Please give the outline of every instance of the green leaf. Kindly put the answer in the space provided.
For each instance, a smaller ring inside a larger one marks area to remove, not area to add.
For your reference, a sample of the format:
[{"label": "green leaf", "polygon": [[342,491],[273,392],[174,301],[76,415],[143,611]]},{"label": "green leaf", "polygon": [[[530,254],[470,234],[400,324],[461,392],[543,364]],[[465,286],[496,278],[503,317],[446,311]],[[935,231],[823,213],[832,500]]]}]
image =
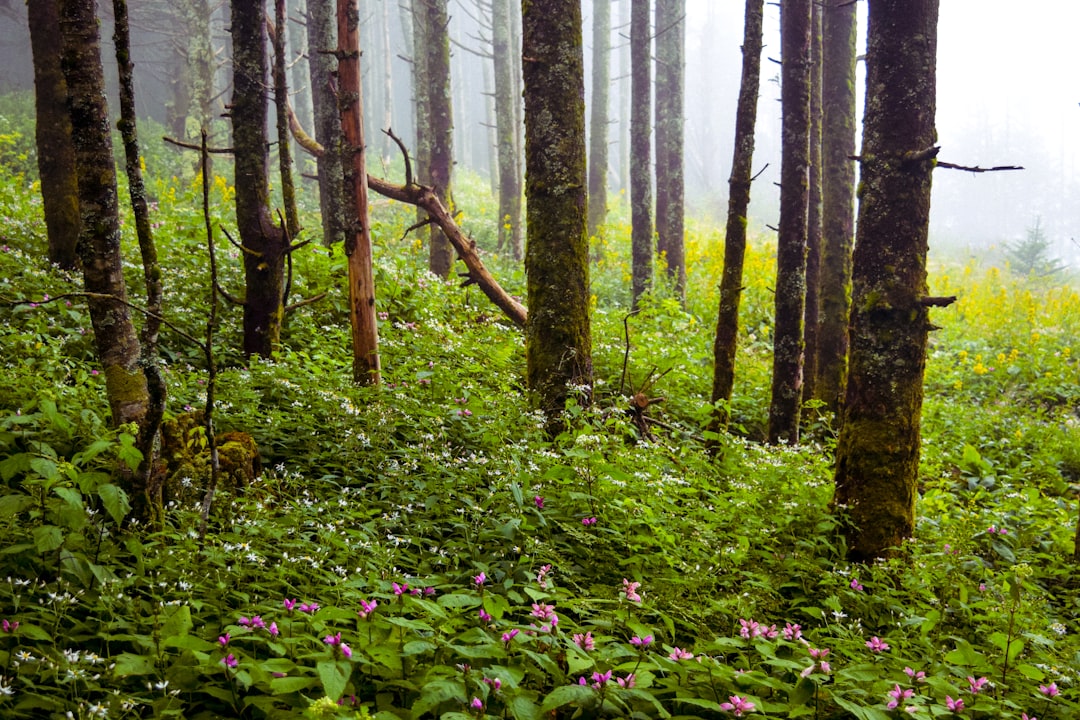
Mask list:
[{"label": "green leaf", "polygon": [[574,684],[555,688],[544,700],[540,709],[541,714],[546,714],[558,708],[571,704],[578,704],[594,700],[597,692],[587,685]]},{"label": "green leaf", "polygon": [[962,639],[956,639],[957,648],[945,655],[945,661],[950,664],[970,667],[987,664],[984,656],[977,651],[966,641]]},{"label": "green leaf", "polygon": [[437,604],[447,609],[462,608],[470,608],[475,607],[481,604],[480,598],[470,595],[457,593],[457,594],[452,593],[437,597]]},{"label": "green leaf", "polygon": [[540,709],[532,699],[522,696],[515,696],[508,704],[508,709],[512,717],[516,720],[538,720],[542,717]]},{"label": "green leaf", "polygon": [[1031,680],[1038,682],[1042,682],[1046,676],[1044,672],[1037,667],[1027,664],[1019,664],[1016,668],[1022,675]]},{"label": "green leaf", "polygon": [[179,605],[172,608],[173,612],[167,617],[161,630],[161,637],[166,638],[170,638],[187,635],[193,627],[193,623],[191,617],[190,607],[186,605]]},{"label": "green leaf", "polygon": [[437,707],[444,702],[455,701],[463,704],[468,701],[464,688],[458,680],[437,680],[424,685],[420,697],[412,706],[413,717],[420,717],[425,713]]},{"label": "green leaf", "polygon": [[64,538],[62,530],[60,527],[49,525],[35,527],[32,533],[35,547],[39,553],[46,553],[57,549],[63,544]]},{"label": "green leaf", "polygon": [[26,453],[17,453],[0,461],[0,479],[6,482],[12,479],[15,475],[29,471],[31,469],[30,462],[32,456]]},{"label": "green leaf", "polygon": [[27,623],[20,623],[19,627],[16,632],[21,637],[39,641],[44,641],[48,642],[54,640],[54,637],[44,629],[36,625]]},{"label": "green leaf", "polygon": [[315,684],[315,679],[311,677],[298,676],[296,677],[289,677],[273,678],[270,682],[270,687],[272,695],[279,695],[297,692],[307,689]]},{"label": "green leaf", "polygon": [[34,497],[24,494],[14,494],[0,497],[0,517],[11,517],[19,514],[35,504]]},{"label": "green leaf", "polygon": [[121,677],[149,675],[157,672],[152,659],[142,655],[137,655],[130,653],[122,653],[115,659],[115,664],[114,673]]},{"label": "green leaf", "polygon": [[107,483],[100,486],[97,491],[104,507],[118,527],[131,509],[127,494],[122,488],[110,483]]},{"label": "green leaf", "polygon": [[317,663],[317,669],[325,695],[335,701],[340,699],[347,685],[351,672],[351,665],[346,661],[323,660]]},{"label": "green leaf", "polygon": [[83,509],[82,495],[78,490],[68,487],[60,486],[53,488],[54,493],[72,507],[80,510]]},{"label": "green leaf", "polygon": [[411,656],[421,654],[432,651],[436,649],[436,645],[428,641],[420,640],[416,640],[405,643],[402,649],[402,654],[405,656]]},{"label": "green leaf", "polygon": [[35,457],[29,460],[30,469],[46,480],[51,482],[60,479],[59,470],[56,462],[47,458]]},{"label": "green leaf", "polygon": [[801,678],[795,687],[788,696],[788,703],[792,706],[800,706],[804,704],[813,697],[817,684],[808,678]]}]

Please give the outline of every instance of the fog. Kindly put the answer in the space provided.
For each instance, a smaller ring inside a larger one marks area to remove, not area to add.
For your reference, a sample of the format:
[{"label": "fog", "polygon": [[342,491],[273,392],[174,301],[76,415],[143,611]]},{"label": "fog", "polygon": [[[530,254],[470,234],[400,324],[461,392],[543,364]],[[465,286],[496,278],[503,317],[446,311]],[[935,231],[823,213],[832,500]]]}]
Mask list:
[{"label": "fog", "polygon": [[[1004,243],[1020,239],[1039,218],[1060,256],[1080,267],[1080,201],[1077,155],[1080,138],[1080,46],[1073,40],[1079,14],[1074,0],[1044,0],[1024,6],[1002,0],[940,0],[937,125],[942,160],[966,166],[1023,165],[1024,171],[976,174],[939,168],[935,173],[931,225],[932,247],[949,247],[992,258]],[[725,211],[736,99],[741,70],[742,0],[687,0],[686,171],[689,211],[721,220]],[[475,0],[450,0],[454,45],[454,82],[457,89],[455,146],[459,164],[487,174],[490,143],[483,59],[462,48],[477,45]],[[780,119],[779,84],[779,8],[767,2],[755,172],[769,165],[754,185],[751,226],[760,231],[777,222]],[[164,40],[135,21],[159,0],[131,3],[138,93],[142,111],[159,117],[169,94],[160,49]],[[0,90],[30,86],[32,76],[23,1],[0,0]],[[392,57],[394,71],[393,112],[395,129],[408,137],[412,129],[408,107],[409,67],[405,59],[396,0],[361,0],[371,19],[383,3],[390,3],[390,46],[374,56]],[[622,25],[628,0],[619,0],[613,5],[611,141],[617,143],[627,105],[618,95],[629,83],[621,63],[629,28]],[[611,154],[611,181],[615,191],[621,184],[623,157],[615,145]],[[591,0],[584,0],[586,65],[591,64]],[[866,31],[865,0],[860,3],[860,36]],[[103,53],[111,53],[105,20]],[[216,38],[223,43],[223,19]],[[371,126],[368,137],[379,137]]]}]

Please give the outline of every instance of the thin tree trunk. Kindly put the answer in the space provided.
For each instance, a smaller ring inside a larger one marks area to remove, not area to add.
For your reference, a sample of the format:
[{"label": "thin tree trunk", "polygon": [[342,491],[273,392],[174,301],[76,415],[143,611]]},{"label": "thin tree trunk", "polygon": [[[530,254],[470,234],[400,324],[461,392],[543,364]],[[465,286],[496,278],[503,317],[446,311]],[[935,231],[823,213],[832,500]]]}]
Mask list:
[{"label": "thin tree trunk", "polygon": [[341,124],[343,132],[342,150],[349,215],[353,220],[346,236],[345,251],[348,261],[350,315],[353,347],[353,382],[366,385],[378,385],[381,381],[372,261],[372,246],[370,230],[365,156],[362,88],[360,68],[359,19],[356,3],[352,0],[337,0],[338,72],[341,88]]},{"label": "thin tree trunk", "polygon": [[[393,50],[390,38],[389,3],[395,0],[381,0],[381,7],[380,28],[382,44],[382,82],[381,87],[383,104],[382,129],[386,130],[394,128],[393,62]],[[395,149],[392,141],[387,135],[380,133],[383,163],[388,165],[392,154]]]},{"label": "thin tree trunk", "polygon": [[523,247],[521,219],[521,182],[518,146],[516,136],[518,131],[516,107],[521,103],[515,93],[515,68],[521,62],[512,56],[512,0],[492,0],[492,42],[495,89],[496,119],[499,178],[499,247],[509,247],[514,259],[520,261],[523,255]]},{"label": "thin tree trunk", "polygon": [[822,179],[823,221],[820,290],[820,328],[818,342],[816,397],[825,403],[824,408],[840,419],[842,399],[846,382],[851,281],[851,257],[854,233],[854,207],[856,112],[856,49],[857,33],[856,6],[845,0],[829,0],[824,8],[822,81],[823,111],[822,145],[823,175]]},{"label": "thin tree trunk", "polygon": [[135,109],[133,67],[130,57],[129,26],[126,0],[113,0],[114,20],[114,42],[118,67],[121,119],[118,125],[125,149],[125,166],[146,285],[146,315],[140,339],[140,362],[148,390],[147,412],[139,429],[138,447],[144,458],[135,475],[131,493],[135,515],[153,528],[161,528],[164,519],[160,483],[152,482],[155,460],[155,444],[165,408],[167,389],[159,369],[158,342],[163,292],[162,275],[151,227],[148,204],[141,168]]},{"label": "thin tree trunk", "polygon": [[87,299],[97,355],[103,367],[113,427],[132,422],[141,425],[147,412],[149,397],[145,376],[139,366],[140,346],[126,301],[127,295],[123,277],[117,185],[100,50],[99,27],[94,0],[64,0],[60,3],[59,26],[63,43],[62,66],[68,90],[73,143],[78,175],[78,190],[81,224],[78,244],[86,292],[95,294]]},{"label": "thin tree trunk", "polygon": [[736,117],[734,154],[729,182],[729,199],[725,238],[724,262],[720,290],[720,300],[714,349],[714,370],[712,399],[715,409],[709,429],[715,433],[727,428],[730,414],[729,409],[733,388],[738,332],[738,315],[742,289],[747,227],[747,214],[750,198],[757,104],[760,80],[760,58],[762,50],[763,0],[746,0],[744,28],[742,74]]},{"label": "thin tree trunk", "polygon": [[[430,153],[427,178],[444,204],[453,209],[451,185],[453,158],[453,120],[450,72],[450,47],[448,25],[447,0],[423,0],[427,41],[423,46],[426,57],[424,61],[427,78],[427,91],[428,131],[430,135]],[[440,277],[448,278],[454,261],[453,247],[439,228],[432,226],[430,234],[429,270]]]},{"label": "thin tree trunk", "polygon": [[317,157],[317,168],[323,236],[323,244],[327,246],[344,241],[345,232],[343,171],[340,149],[341,123],[337,100],[336,60],[331,53],[337,46],[332,0],[308,0],[307,30],[315,138],[328,151]]},{"label": "thin tree trunk", "polygon": [[804,315],[805,341],[802,401],[804,403],[815,398],[820,308],[820,273],[822,234],[822,40],[822,10],[820,2],[814,2],[812,8],[811,46],[809,180],[806,268],[806,293]]},{"label": "thin tree trunk", "polygon": [[595,0],[593,4],[592,104],[590,111],[588,197],[589,206],[588,221],[588,236],[595,239],[595,258],[603,255],[603,227],[606,222],[607,210],[608,142],[608,118],[611,42],[611,0]]},{"label": "thin tree trunk", "polygon": [[655,120],[656,124],[656,221],[658,253],[666,258],[667,274],[681,303],[685,304],[686,271],[684,241],[684,90],[685,0],[656,0],[656,76],[655,80],[656,92]]},{"label": "thin tree trunk", "polygon": [[[623,42],[620,52],[620,87],[619,136],[618,141],[619,155],[620,189],[629,195],[631,183],[631,112],[632,94],[631,81],[632,67],[630,42]],[[620,0],[620,26],[622,36],[630,31],[632,7],[635,0]]]},{"label": "thin tree trunk", "polygon": [[798,443],[802,380],[806,255],[810,113],[810,70],[811,0],[783,0],[781,7],[782,39],[782,75],[781,100],[783,113],[780,224],[778,233],[773,372],[768,434],[770,442]]},{"label": "thin tree trunk", "polygon": [[287,29],[286,25],[285,0],[275,0],[275,14],[273,40],[274,59],[273,70],[273,79],[279,164],[279,171],[286,224],[289,238],[295,238],[300,232],[299,216],[292,170],[293,160],[290,149],[290,135],[288,120],[288,110],[289,104],[286,65]]},{"label": "thin tree trunk", "polygon": [[584,91],[581,4],[576,0],[531,0],[523,4],[523,43],[526,133],[526,178],[528,238],[525,261],[529,312],[526,328],[527,384],[541,410],[548,414],[548,431],[557,431],[562,422],[561,414],[572,392],[580,404],[591,399],[592,369],[589,299]]},{"label": "thin tree trunk", "polygon": [[[412,60],[415,120],[415,154],[414,170],[420,181],[431,183],[429,170],[431,150],[431,143],[429,101],[429,77],[427,69],[427,48],[429,40],[427,25],[427,0],[410,0],[412,8],[413,48]],[[418,221],[425,219],[422,211],[418,208],[417,213]]]},{"label": "thin tree trunk", "polygon": [[48,243],[48,260],[64,269],[71,270],[78,268],[77,242],[80,230],[79,205],[75,156],[72,143],[71,120],[67,106],[67,88],[61,67],[61,53],[56,41],[56,34],[59,23],[58,0],[37,0],[27,5],[27,10],[35,78],[36,139],[37,157]]},{"label": "thin tree trunk", "polygon": [[636,309],[642,295],[651,289],[653,269],[653,240],[651,144],[651,86],[650,77],[651,57],[649,0],[632,0],[630,40],[631,46],[631,83],[632,87],[630,178],[632,254],[632,305]]},{"label": "thin tree trunk", "polygon": [[[301,125],[306,128],[314,128],[310,82],[311,73],[309,58],[310,54],[306,45],[306,32],[301,32],[291,24],[288,36],[290,43],[289,56],[293,58],[291,62],[290,82],[292,89],[292,103],[295,114]],[[294,165],[298,169],[301,185],[305,183],[304,162],[305,153],[302,147],[296,142],[293,155]],[[306,0],[293,0],[293,18],[307,18]]]},{"label": "thin tree trunk", "polygon": [[283,296],[285,255],[288,250],[286,235],[274,225],[269,209],[267,114],[267,76],[266,27],[263,3],[259,0],[236,0],[232,5],[231,35],[233,39],[233,96],[230,115],[233,129],[237,224],[241,240],[246,292],[243,322],[243,354],[269,357],[279,341],[284,312]]},{"label": "thin tree trunk", "polygon": [[854,255],[850,371],[837,453],[835,506],[845,509],[848,557],[857,561],[868,561],[895,553],[914,528],[920,446],[920,426],[929,319],[926,261],[932,175],[935,159],[936,64],[938,0],[870,0],[868,19],[867,93],[861,161],[861,198]]}]

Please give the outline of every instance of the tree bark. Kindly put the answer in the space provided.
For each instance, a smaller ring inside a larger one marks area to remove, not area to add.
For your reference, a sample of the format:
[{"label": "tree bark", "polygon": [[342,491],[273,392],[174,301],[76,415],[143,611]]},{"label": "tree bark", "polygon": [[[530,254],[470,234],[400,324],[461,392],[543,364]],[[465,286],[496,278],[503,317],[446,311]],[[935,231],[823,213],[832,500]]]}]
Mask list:
[{"label": "tree bark", "polygon": [[27,5],[28,21],[33,57],[35,93],[37,158],[48,241],[48,260],[64,269],[73,270],[78,267],[77,242],[80,230],[79,205],[75,156],[72,142],[71,121],[67,106],[67,86],[61,68],[61,53],[56,42],[56,34],[59,23],[58,0],[38,0]]},{"label": "tree bark", "polygon": [[656,66],[655,144],[656,148],[656,212],[657,252],[666,258],[667,274],[681,303],[685,305],[686,273],[684,239],[684,117],[685,16],[686,12],[685,0],[655,0]]},{"label": "tree bark", "polygon": [[[427,97],[428,129],[430,140],[430,152],[426,178],[445,205],[452,208],[451,184],[453,160],[453,119],[450,74],[450,47],[448,25],[447,0],[421,0],[425,11],[426,45],[416,47],[425,54],[424,64],[427,77]],[[454,260],[453,247],[440,229],[433,226],[430,233],[429,270],[443,279],[449,277]]]},{"label": "tree bark", "polygon": [[847,512],[846,534],[849,558],[865,562],[892,554],[913,533],[920,446],[920,424],[929,318],[926,263],[932,172],[935,162],[936,65],[938,0],[870,0],[868,20],[867,81],[868,92],[864,122],[859,213],[853,263],[850,372],[847,385],[843,422],[838,440],[835,505]]},{"label": "tree bark", "polygon": [[777,273],[775,293],[774,355],[768,437],[770,442],[798,443],[802,379],[806,252],[809,148],[811,0],[783,0],[781,7],[782,39],[782,136],[781,199],[777,254]]},{"label": "tree bark", "polygon": [[581,3],[576,0],[523,0],[523,55],[526,137],[527,246],[525,259],[529,313],[526,329],[527,384],[538,406],[549,416],[548,431],[555,431],[562,421],[561,413],[571,392],[578,393],[579,402],[588,402],[591,396],[592,368],[589,299],[584,94]]},{"label": "tree bark", "polygon": [[516,107],[519,103],[515,90],[515,66],[520,62],[512,54],[512,0],[492,0],[492,41],[496,115],[496,123],[499,188],[499,223],[498,248],[509,248],[514,260],[521,261],[523,254],[523,233],[521,221],[521,182],[519,156],[516,137],[517,131],[517,118]]},{"label": "tree bark", "polygon": [[808,194],[806,273],[806,292],[804,312],[804,335],[805,339],[802,402],[811,401],[815,397],[820,308],[820,275],[822,232],[822,13],[821,2],[814,2],[812,8],[810,86],[809,188]]},{"label": "tree bark", "polygon": [[62,40],[62,67],[66,81],[74,151],[78,173],[78,188],[81,223],[78,244],[86,292],[96,295],[87,299],[94,335],[96,352],[104,370],[112,424],[118,426],[128,423],[142,424],[149,402],[146,379],[139,365],[140,347],[126,301],[127,295],[123,277],[117,185],[100,50],[100,35],[94,0],[63,0],[60,4],[59,24]]},{"label": "tree bark", "polygon": [[[410,0],[412,9],[412,43],[413,47],[412,60],[412,73],[414,93],[415,127],[415,155],[414,169],[417,176],[430,182],[429,170],[431,149],[431,142],[429,102],[429,76],[427,70],[427,47],[429,40],[427,24],[427,0]],[[422,212],[418,209],[418,221],[423,219]]]},{"label": "tree bark", "polygon": [[243,318],[243,353],[269,357],[279,341],[283,318],[284,265],[288,244],[284,233],[273,224],[269,208],[267,117],[267,75],[266,28],[263,2],[259,0],[235,0],[232,5],[231,33],[233,40],[233,95],[230,115],[233,129],[237,224],[241,240],[246,290]]},{"label": "tree bark", "polygon": [[820,316],[815,397],[825,403],[823,408],[841,418],[841,403],[846,382],[851,282],[851,260],[854,232],[855,145],[856,127],[856,49],[857,33],[856,6],[845,0],[828,0],[823,11],[822,95],[823,99],[822,162],[822,238],[820,292]]},{"label": "tree bark", "polygon": [[631,62],[631,86],[632,104],[630,120],[630,172],[632,271],[632,306],[636,309],[642,295],[652,288],[654,231],[652,212],[651,159],[651,85],[650,81],[651,53],[649,18],[649,0],[633,0],[631,8],[630,42]]},{"label": "tree bark", "polygon": [[588,189],[588,236],[596,239],[595,257],[602,257],[603,243],[602,233],[607,214],[608,136],[608,110],[609,100],[611,29],[611,0],[595,0],[593,4],[592,102],[590,114]]},{"label": "tree bark", "polygon": [[364,121],[361,85],[358,8],[354,0],[337,0],[338,69],[341,91],[341,123],[344,136],[342,146],[350,225],[346,234],[345,251],[348,261],[350,315],[353,346],[353,382],[366,385],[378,385],[381,381],[375,302],[375,291],[372,268],[372,248],[369,219],[364,137]]},{"label": "tree bark", "polygon": [[331,52],[337,47],[336,31],[332,0],[308,0],[307,30],[315,138],[328,151],[317,157],[317,169],[323,236],[323,244],[327,246],[343,241],[345,232],[343,171],[340,151],[341,123],[336,94],[336,61]]},{"label": "tree bark", "polygon": [[733,388],[738,332],[738,314],[741,297],[746,243],[747,213],[750,199],[757,104],[760,81],[760,58],[762,50],[763,0],[746,0],[744,28],[742,74],[736,117],[734,154],[729,182],[729,198],[725,237],[725,246],[716,335],[714,345],[714,369],[712,399],[715,408],[709,428],[714,433],[727,428]]},{"label": "tree bark", "polygon": [[275,0],[274,30],[272,35],[273,55],[274,60],[272,73],[276,114],[276,134],[278,146],[279,169],[288,238],[296,238],[300,231],[299,216],[292,170],[293,160],[290,149],[289,112],[289,96],[287,74],[287,33],[285,0]]},{"label": "tree bark", "polygon": [[119,91],[122,117],[118,125],[125,149],[125,167],[146,285],[146,314],[140,338],[140,362],[148,390],[147,411],[140,425],[137,447],[144,456],[132,482],[132,503],[135,515],[155,529],[161,529],[164,520],[160,483],[154,482],[155,446],[165,408],[167,389],[159,368],[158,345],[163,293],[162,275],[152,231],[140,160],[134,92],[133,64],[130,58],[129,23],[126,0],[113,0],[114,20],[114,42],[119,75]]}]

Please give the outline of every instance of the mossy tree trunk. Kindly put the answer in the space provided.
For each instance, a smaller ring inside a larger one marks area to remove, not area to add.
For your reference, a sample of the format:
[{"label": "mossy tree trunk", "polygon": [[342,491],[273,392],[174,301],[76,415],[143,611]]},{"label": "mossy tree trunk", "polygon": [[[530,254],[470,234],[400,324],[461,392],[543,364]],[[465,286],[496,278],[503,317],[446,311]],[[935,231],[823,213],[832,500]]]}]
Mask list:
[{"label": "mossy tree trunk", "polygon": [[632,304],[637,308],[640,297],[651,288],[653,270],[654,234],[653,213],[651,133],[651,81],[650,0],[633,0],[631,7],[630,38],[631,67],[630,164],[631,233],[632,253]]},{"label": "mossy tree trunk", "polygon": [[666,258],[667,275],[681,301],[685,304],[686,273],[684,239],[684,114],[685,18],[686,11],[685,0],[655,0],[656,66],[655,142],[656,148],[656,224],[658,253]]},{"label": "mossy tree trunk", "polygon": [[521,196],[522,188],[517,140],[517,114],[516,110],[519,100],[515,93],[516,83],[514,78],[520,61],[512,55],[512,0],[492,0],[492,41],[498,172],[499,216],[498,247],[509,249],[514,259],[520,261],[523,256],[523,238]]},{"label": "mossy tree trunk", "polygon": [[67,106],[67,87],[61,67],[61,50],[56,41],[56,35],[59,24],[58,0],[37,0],[27,5],[28,21],[33,58],[35,93],[37,159],[48,242],[48,260],[64,269],[71,270],[78,268],[77,242],[80,230],[79,203],[75,158],[71,132],[71,122]]},{"label": "mossy tree trunk", "polygon": [[742,74],[736,116],[733,162],[729,182],[729,197],[717,327],[714,345],[714,374],[711,400],[716,407],[709,428],[713,433],[727,428],[729,417],[728,407],[732,397],[738,333],[738,315],[742,290],[747,228],[747,212],[750,199],[757,104],[760,81],[760,59],[762,50],[763,0],[746,0],[742,54]]},{"label": "mossy tree trunk", "polygon": [[850,367],[837,452],[835,505],[846,510],[850,522],[846,530],[849,558],[866,562],[893,553],[913,532],[920,445],[920,425],[929,320],[926,261],[932,173],[935,160],[936,61],[938,0],[870,0],[868,20],[867,95],[861,156],[860,204],[853,264]]},{"label": "mossy tree trunk", "polygon": [[155,476],[155,447],[165,408],[167,389],[159,368],[158,343],[163,294],[162,274],[152,230],[142,170],[137,130],[134,90],[134,68],[130,56],[130,38],[127,0],[113,0],[114,20],[114,43],[118,68],[121,117],[119,125],[125,152],[125,168],[144,273],[147,312],[140,337],[140,362],[147,384],[149,400],[146,413],[140,425],[138,444],[143,460],[133,480],[132,503],[135,515],[157,530],[163,524],[161,485],[152,481]]},{"label": "mossy tree trunk", "polygon": [[782,0],[781,9],[782,57],[781,86],[782,124],[782,153],[780,219],[778,236],[772,383],[768,434],[769,442],[798,443],[802,382],[806,255],[810,118],[810,74],[811,0]]},{"label": "mossy tree trunk", "polygon": [[590,110],[588,174],[588,236],[596,239],[596,256],[601,257],[603,245],[602,229],[606,221],[607,211],[608,141],[611,29],[611,0],[596,0],[593,4],[592,64],[591,95],[592,104]]},{"label": "mossy tree trunk", "polygon": [[822,128],[822,230],[819,331],[816,370],[815,397],[824,403],[824,409],[833,413],[839,418],[846,379],[851,282],[851,258],[854,234],[854,206],[856,111],[856,53],[857,31],[856,6],[846,0],[827,0],[823,12],[822,88],[823,119]]},{"label": "mossy tree trunk", "polygon": [[285,0],[274,0],[273,65],[272,71],[275,107],[277,147],[279,162],[279,172],[287,231],[290,238],[295,238],[300,232],[299,216],[293,174],[293,159],[290,149],[290,133],[288,123],[289,93],[288,86],[286,49],[288,44]]},{"label": "mossy tree trunk", "polygon": [[578,399],[587,402],[591,394],[592,374],[588,260],[584,88],[581,3],[576,0],[522,0],[523,32],[527,222],[526,274],[529,312],[526,327],[527,384],[540,408],[548,414],[550,430],[556,429],[572,387],[580,388],[585,396]]},{"label": "mossy tree trunk", "polygon": [[[425,16],[426,44],[417,46],[417,54],[423,53],[427,84],[421,87],[427,91],[427,118],[430,147],[426,180],[446,206],[452,208],[451,190],[453,159],[453,120],[450,69],[449,21],[446,0],[421,0]],[[440,228],[432,225],[430,231],[429,270],[440,277],[448,278],[454,261],[453,247]]]},{"label": "mossy tree trunk", "polygon": [[104,371],[112,424],[143,423],[149,401],[146,379],[139,365],[140,346],[126,301],[127,296],[122,269],[118,198],[109,113],[106,102],[100,47],[99,27],[94,0],[62,0],[59,6],[59,24],[62,40],[62,67],[68,90],[68,103],[78,178],[78,192],[81,223],[78,245],[86,292],[94,294],[87,301],[94,333],[96,353]]},{"label": "mossy tree trunk", "polygon": [[334,10],[332,0],[308,0],[307,29],[311,91],[316,141],[327,150],[316,158],[323,237],[323,244],[327,246],[343,241],[345,232],[343,170],[340,150],[341,124],[335,91],[337,62],[331,53],[337,46]]},{"label": "mossy tree trunk", "polygon": [[[430,175],[429,170],[431,150],[430,116],[429,109],[429,77],[427,69],[427,46],[429,39],[427,24],[427,0],[411,0],[412,16],[412,75],[413,83],[415,142],[415,159],[413,165],[416,177],[422,182],[430,184]],[[418,222],[426,217],[418,207]]]},{"label": "mossy tree trunk", "polygon": [[360,67],[359,22],[358,8],[354,0],[337,0],[337,23],[341,116],[344,177],[346,189],[347,213],[351,220],[346,234],[345,251],[348,261],[349,295],[353,353],[353,381],[359,384],[377,385],[381,382],[372,262],[373,257],[369,218],[362,87]]},{"label": "mossy tree trunk", "polygon": [[814,399],[816,384],[816,366],[819,331],[820,301],[820,274],[822,231],[822,72],[822,8],[820,2],[814,2],[812,8],[810,86],[809,192],[808,198],[806,271],[806,293],[804,313],[804,336],[805,340],[802,403]]},{"label": "mossy tree trunk", "polygon": [[237,224],[241,240],[246,292],[243,316],[243,354],[269,357],[279,341],[283,319],[284,266],[288,245],[286,236],[274,223],[269,209],[267,114],[268,67],[264,5],[263,0],[235,0],[232,4],[231,33],[233,44],[233,93],[230,116],[232,121],[235,174]]}]

